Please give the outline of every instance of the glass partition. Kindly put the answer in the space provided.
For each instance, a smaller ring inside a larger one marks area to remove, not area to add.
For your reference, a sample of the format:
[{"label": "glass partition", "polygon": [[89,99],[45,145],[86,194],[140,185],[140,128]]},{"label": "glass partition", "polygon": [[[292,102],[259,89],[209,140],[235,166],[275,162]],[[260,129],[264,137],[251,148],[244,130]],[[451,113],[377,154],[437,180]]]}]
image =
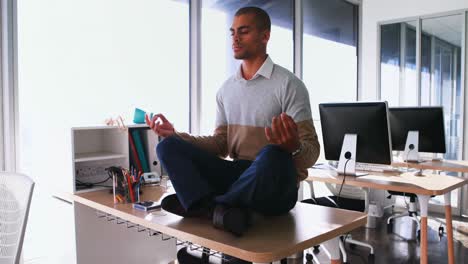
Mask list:
[{"label": "glass partition", "polygon": [[422,20],[422,33],[424,37],[421,41],[426,49],[422,49],[422,58],[425,58],[425,65],[421,69],[421,90],[424,91],[424,101],[434,105],[443,106],[445,123],[447,152],[443,158],[450,159],[461,159],[460,143],[461,137],[461,97],[461,61],[462,31],[463,15],[453,15]]},{"label": "glass partition", "polygon": [[[462,160],[462,138],[463,134],[462,121],[463,116],[462,109],[462,73],[461,68],[464,43],[463,34],[465,15],[461,12],[457,14],[421,18],[417,20],[380,25],[380,99],[389,101],[389,106],[443,106],[445,127],[446,145],[447,152],[442,157],[449,160]],[[452,205],[456,212],[460,212],[459,202],[460,196],[458,191],[454,191],[452,195]],[[442,211],[443,198],[436,197],[430,201],[437,206],[432,206],[431,210]],[[420,65],[418,70],[417,59],[418,52],[420,56]],[[420,45],[416,45],[418,36],[420,36]],[[420,79],[418,88],[418,74]]]},{"label": "glass partition", "polygon": [[388,101],[389,106],[413,106],[418,104],[417,72],[416,69],[416,20],[410,22],[406,22],[382,25],[380,43],[381,43],[380,56],[381,63],[380,66],[380,99]]}]

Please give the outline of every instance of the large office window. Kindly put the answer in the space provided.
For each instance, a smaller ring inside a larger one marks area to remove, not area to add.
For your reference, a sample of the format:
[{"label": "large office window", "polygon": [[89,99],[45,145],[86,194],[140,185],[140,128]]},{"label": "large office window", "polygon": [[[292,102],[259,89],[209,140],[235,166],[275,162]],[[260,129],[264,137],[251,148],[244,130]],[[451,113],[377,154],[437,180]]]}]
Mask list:
[{"label": "large office window", "polygon": [[[234,60],[231,44],[230,30],[234,13],[241,7],[247,5],[241,1],[202,1],[202,24],[201,28],[202,32],[201,48],[202,56],[201,61],[202,69],[201,94],[202,92],[201,115],[201,134],[212,134],[215,127],[216,109],[216,94],[223,82],[237,70],[239,66],[239,61]],[[248,5],[261,7],[268,12],[272,21],[271,37],[268,46],[267,52],[274,62],[292,71],[293,67],[293,1],[249,1]]]},{"label": "large office window", "polygon": [[[18,3],[19,109],[20,129],[22,168],[28,168],[29,158],[36,149],[35,144],[56,144],[35,139],[54,132],[54,128],[67,129],[71,126],[104,124],[105,118],[123,116],[127,123],[132,123],[134,108],[138,107],[150,112],[165,114],[178,130],[188,131],[189,107],[188,69],[189,71],[188,48],[188,4],[180,1],[154,1],[148,0],[135,2],[130,0],[110,1],[52,1],[40,4],[35,1],[22,1]],[[44,135],[38,128],[48,128]]]},{"label": "large office window", "polygon": [[[358,7],[342,0],[312,0],[303,2],[303,80],[309,92],[310,101],[312,109],[312,113],[319,140],[322,145],[322,135],[318,107],[319,103],[332,102],[357,101],[357,59]],[[322,151],[319,160],[324,160],[324,154]]]},{"label": "large office window", "polygon": [[[67,186],[72,187],[70,126],[104,125],[105,119],[121,115],[127,124],[132,124],[135,106],[154,113],[163,112],[179,131],[188,131],[189,121],[189,7],[187,1],[159,0],[121,0],[41,1],[18,1],[18,45],[19,165],[20,171],[32,176],[37,183],[28,226],[29,232],[25,244],[25,259],[38,258],[48,258],[43,263],[69,263],[71,259],[49,259],[48,255],[58,257],[69,248],[56,248],[43,242],[51,230],[54,235],[60,235],[61,225],[74,223],[59,222],[63,215],[59,215],[51,220],[44,212],[55,213],[49,204],[52,190],[62,190]],[[60,241],[54,237],[48,240]]]},{"label": "large office window", "polygon": [[358,7],[342,0],[312,0],[303,2],[303,80],[309,91],[310,98],[313,116],[316,121],[319,117],[318,110],[318,104],[323,102],[354,101],[357,99],[357,16]]},{"label": "large office window", "polygon": [[401,44],[400,39],[400,23],[381,26],[381,49],[380,58],[381,62],[380,85],[380,97],[388,102],[390,106],[395,106],[399,105],[399,96],[400,86],[399,82],[400,78],[400,72],[401,54],[400,48]]}]

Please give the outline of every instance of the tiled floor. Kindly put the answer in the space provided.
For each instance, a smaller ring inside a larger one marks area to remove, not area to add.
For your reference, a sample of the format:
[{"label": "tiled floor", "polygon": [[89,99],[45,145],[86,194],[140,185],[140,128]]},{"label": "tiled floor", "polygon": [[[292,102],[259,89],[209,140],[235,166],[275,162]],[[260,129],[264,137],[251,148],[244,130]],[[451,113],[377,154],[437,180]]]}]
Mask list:
[{"label": "tiled floor", "polygon": [[[382,264],[419,263],[420,257],[420,247],[419,243],[416,239],[416,225],[407,218],[399,218],[392,233],[388,233],[386,223],[387,216],[377,220],[377,225],[376,229],[360,228],[351,233],[353,239],[370,243],[374,248],[375,252],[374,259],[374,263]],[[429,227],[428,238],[428,257],[429,263],[447,263],[447,239],[445,234],[440,238],[438,234],[438,229],[441,223],[445,222],[445,216],[441,215],[433,219],[429,219],[428,223]],[[457,218],[453,220],[454,229],[454,250],[456,263],[468,263],[468,219]],[[348,262],[353,264],[368,263],[369,250],[358,246],[352,248],[346,244],[346,249],[348,256]],[[322,249],[316,256],[321,264],[329,262]]]}]

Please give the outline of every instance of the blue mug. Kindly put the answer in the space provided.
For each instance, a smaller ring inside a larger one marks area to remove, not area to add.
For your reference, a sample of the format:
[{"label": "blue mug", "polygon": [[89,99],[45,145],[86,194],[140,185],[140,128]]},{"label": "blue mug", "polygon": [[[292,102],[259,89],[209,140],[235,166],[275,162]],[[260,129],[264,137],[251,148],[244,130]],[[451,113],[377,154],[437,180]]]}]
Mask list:
[{"label": "blue mug", "polygon": [[[138,108],[135,108],[135,110],[133,122],[136,124],[145,124],[145,118],[146,112]],[[153,116],[153,113],[151,113],[149,114],[150,120]]]}]

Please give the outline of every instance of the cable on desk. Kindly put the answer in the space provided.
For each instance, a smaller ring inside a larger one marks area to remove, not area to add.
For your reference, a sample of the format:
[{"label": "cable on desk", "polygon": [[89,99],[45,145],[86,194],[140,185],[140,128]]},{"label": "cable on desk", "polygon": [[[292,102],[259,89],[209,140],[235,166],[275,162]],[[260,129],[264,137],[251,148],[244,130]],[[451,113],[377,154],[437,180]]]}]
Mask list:
[{"label": "cable on desk", "polygon": [[414,150],[414,146],[412,147],[411,148],[412,144],[410,144],[410,149],[407,153],[406,158],[404,161],[406,162],[406,172],[409,172],[409,163],[408,159],[411,152],[412,151]]},{"label": "cable on desk", "polygon": [[344,169],[344,173],[343,178],[338,195],[337,196],[337,204],[339,208],[341,208],[340,203],[339,205],[340,195],[345,181],[346,175],[346,168],[348,163],[351,159],[351,156],[349,155],[345,155],[349,153],[350,152],[348,152],[344,155],[347,156],[347,161],[345,162]]},{"label": "cable on desk", "polygon": [[78,190],[83,189],[84,189],[96,187],[106,187],[111,188],[113,187],[108,185],[98,184],[92,183],[82,182],[78,180],[75,180],[75,184]]}]

